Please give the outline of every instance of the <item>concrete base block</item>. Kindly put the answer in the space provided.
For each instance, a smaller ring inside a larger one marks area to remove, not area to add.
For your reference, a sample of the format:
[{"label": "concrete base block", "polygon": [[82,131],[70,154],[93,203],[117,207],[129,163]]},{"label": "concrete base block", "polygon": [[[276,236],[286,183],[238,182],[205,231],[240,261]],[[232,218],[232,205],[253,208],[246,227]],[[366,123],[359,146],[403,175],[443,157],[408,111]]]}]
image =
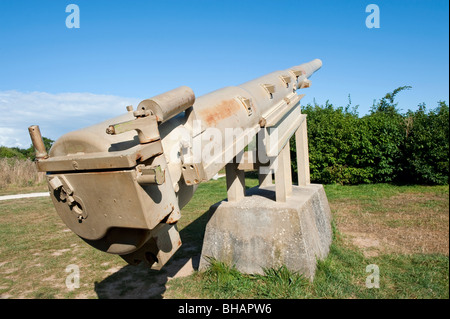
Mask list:
[{"label": "concrete base block", "polygon": [[322,185],[312,184],[305,186],[293,186],[293,193],[285,203],[275,202],[275,185],[269,186],[263,188],[255,187],[247,191],[246,197],[238,202],[231,202],[223,201],[211,206],[210,212],[211,216],[206,227],[199,269],[203,270],[209,266],[208,257],[212,257],[220,261],[233,265],[241,272],[263,274],[263,268],[278,268],[284,265],[289,269],[301,273],[312,281],[314,277],[316,266],[316,259],[323,259],[327,256],[332,239],[331,214],[326,195]]}]

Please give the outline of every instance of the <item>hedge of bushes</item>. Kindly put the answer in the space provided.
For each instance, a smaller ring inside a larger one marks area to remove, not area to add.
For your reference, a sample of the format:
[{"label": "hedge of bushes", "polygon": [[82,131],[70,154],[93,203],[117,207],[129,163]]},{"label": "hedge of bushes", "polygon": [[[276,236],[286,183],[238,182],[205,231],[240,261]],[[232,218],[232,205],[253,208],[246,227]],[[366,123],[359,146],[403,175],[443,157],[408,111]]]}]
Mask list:
[{"label": "hedge of bushes", "polygon": [[[348,184],[392,182],[396,183],[433,184],[448,184],[449,166],[449,106],[444,102],[438,102],[438,107],[427,111],[424,104],[420,105],[417,111],[409,111],[404,114],[400,113],[394,100],[396,94],[410,87],[401,87],[388,94],[373,105],[369,114],[362,117],[358,116],[357,107],[351,109],[351,103],[346,107],[335,107],[327,102],[324,106],[310,105],[305,106],[302,112],[307,114],[311,178],[311,182],[327,184],[333,183]],[[291,150],[295,151],[295,143],[291,140]],[[292,163],[295,171],[296,164]]]},{"label": "hedge of bushes", "polygon": [[[25,160],[25,159],[29,159],[33,161],[35,160],[35,150],[32,144],[28,149],[24,149],[17,147],[10,147],[0,146],[0,158],[13,158]],[[53,140],[45,137],[43,137],[44,146],[46,147],[47,152],[49,151],[51,147],[54,142]]]}]

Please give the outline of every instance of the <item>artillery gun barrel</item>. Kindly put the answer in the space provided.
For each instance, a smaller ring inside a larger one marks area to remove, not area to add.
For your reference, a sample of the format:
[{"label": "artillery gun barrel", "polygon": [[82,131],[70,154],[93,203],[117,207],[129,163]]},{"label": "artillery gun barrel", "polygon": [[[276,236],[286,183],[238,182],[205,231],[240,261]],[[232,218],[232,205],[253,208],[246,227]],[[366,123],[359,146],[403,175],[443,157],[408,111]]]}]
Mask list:
[{"label": "artillery gun barrel", "polygon": [[[192,90],[184,86],[143,101],[134,110],[129,106],[126,113],[95,125],[65,134],[56,141],[47,155],[42,148],[38,127],[34,125],[30,131],[33,143],[40,154],[36,162],[39,170],[46,172],[50,194],[58,214],[70,229],[92,246],[103,251],[119,255],[132,265],[144,261],[155,269],[160,269],[182,244],[175,225],[181,216],[180,210],[192,197],[199,183],[209,180],[244,150],[256,134],[275,128],[282,132],[289,129],[289,123],[297,120],[300,115],[300,100],[304,95],[297,95],[297,90],[310,87],[309,77],[322,66],[322,62],[317,59],[310,62],[268,74],[237,86],[226,87],[196,98]],[[275,155],[280,148],[272,145],[266,152],[269,157]],[[233,135],[231,139],[226,134],[231,131]]]}]

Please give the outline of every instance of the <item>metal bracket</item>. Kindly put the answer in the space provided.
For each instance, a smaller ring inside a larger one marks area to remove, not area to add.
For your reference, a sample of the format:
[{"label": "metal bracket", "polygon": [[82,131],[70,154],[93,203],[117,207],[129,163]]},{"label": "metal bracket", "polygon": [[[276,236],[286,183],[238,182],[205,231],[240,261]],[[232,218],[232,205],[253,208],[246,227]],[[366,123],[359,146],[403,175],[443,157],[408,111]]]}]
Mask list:
[{"label": "metal bracket", "polygon": [[289,86],[290,81],[291,83],[291,77],[287,75],[281,75],[280,77],[284,84],[285,84],[286,88],[290,87]]},{"label": "metal bracket", "polygon": [[164,183],[165,181],[165,170],[162,169],[160,165],[154,166],[147,166],[142,164],[136,166],[137,176],[137,182],[141,185],[152,184],[156,184],[160,185]]},{"label": "metal bracket", "polygon": [[299,89],[308,88],[311,86],[311,81],[309,79],[305,79],[300,83],[299,83],[298,87]]},{"label": "metal bracket", "polygon": [[137,131],[140,143],[143,144],[149,143],[160,139],[157,120],[155,114],[154,116],[152,112],[143,110],[144,111],[136,111],[133,113],[136,117],[136,119],[129,121],[124,122],[110,125],[106,130],[106,133],[113,135],[120,134],[128,131],[135,130]]},{"label": "metal bracket", "polygon": [[252,115],[253,109],[252,111],[252,106],[253,106],[252,102],[250,98],[246,98],[241,96],[238,96],[237,99],[243,104],[247,111],[248,115],[248,116]]},{"label": "metal bracket", "polygon": [[261,85],[265,91],[269,94],[270,99],[274,98],[273,97],[273,93],[275,93],[275,85],[271,84],[261,84]]},{"label": "metal bracket", "polygon": [[51,189],[54,193],[56,198],[62,202],[66,202],[70,209],[76,216],[80,222],[88,217],[84,204],[80,197],[74,195],[74,191],[70,184],[64,176],[55,176],[49,179],[49,185]]},{"label": "metal bracket", "polygon": [[301,70],[290,70],[294,75],[296,78],[297,79],[305,73]]},{"label": "metal bracket", "polygon": [[182,165],[182,172],[184,180],[187,186],[188,185],[192,185],[199,184],[201,181],[201,177],[199,171],[199,170],[196,164],[186,164],[186,163]]}]

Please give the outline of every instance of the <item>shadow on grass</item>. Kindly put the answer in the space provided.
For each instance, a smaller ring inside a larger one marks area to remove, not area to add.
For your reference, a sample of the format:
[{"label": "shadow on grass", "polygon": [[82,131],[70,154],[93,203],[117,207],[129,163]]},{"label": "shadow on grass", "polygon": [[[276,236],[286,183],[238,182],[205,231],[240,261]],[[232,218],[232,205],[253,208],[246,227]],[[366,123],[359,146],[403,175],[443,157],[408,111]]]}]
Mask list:
[{"label": "shadow on grass", "polygon": [[165,266],[159,271],[149,269],[144,263],[137,266],[127,265],[118,271],[101,281],[95,283],[95,291],[99,299],[107,299],[111,298],[118,299],[161,299],[166,289],[166,283],[178,273],[187,275],[194,270],[198,269],[205,230],[206,225],[211,215],[208,210],[180,231],[180,236],[183,244]]}]

